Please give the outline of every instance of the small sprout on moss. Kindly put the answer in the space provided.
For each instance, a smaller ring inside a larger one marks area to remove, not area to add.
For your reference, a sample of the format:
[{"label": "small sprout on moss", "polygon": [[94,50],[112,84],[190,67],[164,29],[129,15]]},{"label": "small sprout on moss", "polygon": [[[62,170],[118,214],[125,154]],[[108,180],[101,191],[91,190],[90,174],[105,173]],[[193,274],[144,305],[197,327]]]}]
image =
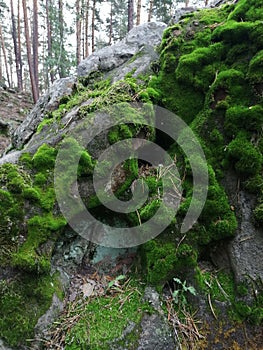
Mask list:
[{"label": "small sprout on moss", "polygon": [[173,281],[177,284],[179,288],[174,290],[172,294],[173,300],[175,304],[181,305],[184,307],[187,303],[187,296],[185,296],[189,293],[194,296],[196,296],[196,291],[194,287],[192,286],[188,286],[186,285],[186,281],[182,282],[179,278],[173,278]]}]

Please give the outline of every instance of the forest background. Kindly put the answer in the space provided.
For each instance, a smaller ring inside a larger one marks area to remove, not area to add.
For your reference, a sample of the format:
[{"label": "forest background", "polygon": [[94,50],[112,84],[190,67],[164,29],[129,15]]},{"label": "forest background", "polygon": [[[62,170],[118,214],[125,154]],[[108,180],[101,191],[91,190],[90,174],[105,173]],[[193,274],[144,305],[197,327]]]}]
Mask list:
[{"label": "forest background", "polygon": [[[35,103],[39,97],[57,79],[74,74],[75,69],[81,60],[87,57],[96,50],[121,40],[134,25],[138,25],[144,22],[155,20],[168,23],[177,9],[181,7],[194,6],[201,0],[113,0],[71,0],[66,1],[58,0],[0,0],[0,86],[16,89],[20,91],[31,91]],[[207,5],[209,1],[203,0],[201,6]]]}]

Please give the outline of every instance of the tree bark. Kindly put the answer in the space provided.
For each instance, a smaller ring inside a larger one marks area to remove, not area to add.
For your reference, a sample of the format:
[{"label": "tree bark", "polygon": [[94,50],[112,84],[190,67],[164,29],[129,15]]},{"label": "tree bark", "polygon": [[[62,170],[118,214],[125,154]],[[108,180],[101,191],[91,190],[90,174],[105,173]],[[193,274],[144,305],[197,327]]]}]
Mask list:
[{"label": "tree bark", "polygon": [[[51,29],[50,10],[50,0],[46,0],[46,17],[47,35],[47,42],[48,60],[48,65],[47,63],[48,68],[48,72],[47,76],[50,75],[50,79],[51,83],[53,83],[55,79],[52,64],[51,66],[52,54],[52,39],[51,34],[52,30]],[[47,79],[47,85],[49,85],[49,79]]]},{"label": "tree bark", "polygon": [[2,31],[2,27],[0,23],[0,41],[2,48],[4,63],[6,71],[6,75],[9,88],[10,87],[11,87],[10,75],[9,74],[7,58],[6,51],[5,43],[4,38]]},{"label": "tree bark", "polygon": [[148,22],[151,22],[152,15],[153,9],[154,0],[150,0],[150,2],[148,14]]},{"label": "tree bark", "polygon": [[76,22],[76,39],[77,43],[76,52],[77,65],[80,63],[81,59],[81,21],[80,4],[80,0],[77,0],[76,3],[76,17],[77,15]]},{"label": "tree bark", "polygon": [[66,77],[66,73],[64,65],[64,56],[65,51],[64,44],[64,21],[63,8],[63,4],[62,0],[60,0],[58,1],[59,9],[59,28],[60,46],[60,52],[58,61],[59,73],[60,78],[62,78]]},{"label": "tree bark", "polygon": [[88,57],[89,55],[89,23],[89,11],[90,1],[88,0],[86,1],[85,16],[85,57]]},{"label": "tree bark", "polygon": [[26,41],[27,54],[29,69],[30,79],[32,91],[33,99],[35,103],[37,102],[38,98],[38,93],[35,79],[34,72],[34,68],[32,55],[31,50],[31,42],[29,32],[29,25],[27,11],[27,5],[26,0],[22,0],[22,1],[24,16],[25,35]]},{"label": "tree bark", "polygon": [[21,24],[20,7],[20,0],[18,0],[17,3],[17,43],[19,64],[21,80],[21,89],[23,89],[23,65],[22,56],[21,51],[22,53],[21,44]]},{"label": "tree bark", "polygon": [[133,27],[133,22],[134,6],[134,0],[128,0],[128,33]]},{"label": "tree bark", "polygon": [[33,3],[33,61],[34,77],[36,88],[37,100],[39,97],[39,76],[38,67],[39,57],[38,52],[39,40],[38,35],[39,37],[38,28],[38,5],[37,0],[34,0]]},{"label": "tree bark", "polygon": [[141,6],[142,8],[141,0],[138,0],[137,3],[137,12],[136,25],[140,25],[141,17]]},{"label": "tree bark", "polygon": [[17,82],[17,87],[20,92],[22,89],[22,80],[20,64],[18,48],[17,37],[17,31],[15,18],[14,11],[13,0],[10,0],[11,13],[12,29],[12,35],[14,47],[15,59],[16,68]]},{"label": "tree bark", "polygon": [[91,25],[92,29],[92,52],[96,51],[95,50],[95,21],[96,5],[96,0],[93,0],[92,15],[92,21]]},{"label": "tree bark", "polygon": [[113,9],[112,2],[111,0],[110,15],[109,31],[109,45],[113,44],[112,43],[113,31]]},{"label": "tree bark", "polygon": [[2,64],[2,59],[1,48],[0,51],[0,86],[3,80]]}]

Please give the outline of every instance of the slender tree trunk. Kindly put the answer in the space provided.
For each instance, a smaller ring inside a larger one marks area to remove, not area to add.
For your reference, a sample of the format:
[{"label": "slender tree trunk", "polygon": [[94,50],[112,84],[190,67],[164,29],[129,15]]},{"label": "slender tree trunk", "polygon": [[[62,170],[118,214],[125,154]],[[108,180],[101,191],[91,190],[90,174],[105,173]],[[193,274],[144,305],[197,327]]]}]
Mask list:
[{"label": "slender tree trunk", "polygon": [[142,8],[141,0],[138,0],[137,3],[137,12],[136,25],[140,25],[141,17],[141,6]]},{"label": "slender tree trunk", "polygon": [[8,63],[7,59],[5,43],[2,31],[2,27],[0,23],[0,43],[2,47],[3,56],[5,68],[6,70],[6,75],[9,88],[10,86],[11,88],[10,74],[9,76]]},{"label": "slender tree trunk", "polygon": [[34,0],[33,3],[33,38],[32,42],[33,46],[33,63],[34,77],[36,90],[37,100],[39,97],[39,76],[38,67],[39,57],[38,52],[39,40],[38,35],[39,37],[38,28],[38,5],[37,0]]},{"label": "slender tree trunk", "polygon": [[112,2],[111,0],[110,16],[109,31],[109,45],[113,44],[112,43],[113,29],[113,9]]},{"label": "slender tree trunk", "polygon": [[149,8],[148,15],[148,22],[151,22],[152,15],[153,9],[154,0],[150,0]]},{"label": "slender tree trunk", "polygon": [[128,0],[128,33],[133,27],[133,23],[134,7],[134,0]]},{"label": "slender tree trunk", "polygon": [[2,64],[2,57],[1,48],[0,51],[0,87],[3,80]]},{"label": "slender tree trunk", "polygon": [[89,23],[89,11],[90,1],[88,0],[86,1],[85,16],[85,57],[88,57],[89,55]]},{"label": "slender tree trunk", "polygon": [[205,0],[205,6],[209,5],[208,4],[208,0]]},{"label": "slender tree trunk", "polygon": [[21,87],[22,90],[23,88],[23,67],[22,56],[21,51],[22,53],[21,44],[21,24],[20,7],[20,0],[18,0],[17,3],[17,47],[18,51],[19,67],[20,70],[19,77],[21,77],[21,83],[20,81]]},{"label": "slender tree trunk", "polygon": [[189,3],[189,0],[185,0],[185,8],[188,7]]},{"label": "slender tree trunk", "polygon": [[27,11],[27,5],[26,0],[22,0],[22,1],[24,16],[25,35],[26,39],[27,54],[29,70],[31,86],[32,90],[33,99],[35,103],[36,103],[38,99],[38,95],[36,83],[34,73],[34,68],[32,55],[31,50],[31,42],[29,32],[29,25]]},{"label": "slender tree trunk", "polygon": [[80,62],[81,60],[81,21],[80,4],[80,0],[77,0],[76,3],[76,17],[77,15],[76,24],[76,37],[77,43],[76,52],[77,66]]},{"label": "slender tree trunk", "polygon": [[62,0],[60,0],[58,1],[59,5],[59,24],[60,42],[60,52],[58,61],[59,73],[60,78],[66,77],[66,73],[64,63],[65,56],[64,39],[64,23],[63,8],[63,4]]},{"label": "slender tree trunk", "polygon": [[21,71],[19,65],[18,49],[17,40],[17,32],[16,23],[15,19],[14,12],[13,0],[10,0],[11,13],[12,27],[12,35],[14,47],[15,58],[16,70],[17,80],[17,84],[18,90],[22,91],[22,82]]},{"label": "slender tree trunk", "polygon": [[81,0],[81,32],[81,50],[82,48],[81,58],[84,59],[85,57],[85,0]]},{"label": "slender tree trunk", "polygon": [[[54,72],[51,64],[52,56],[52,39],[51,34],[52,30],[51,26],[50,11],[51,5],[50,0],[46,0],[46,17],[47,35],[47,41],[48,59],[48,65],[47,63],[51,83],[53,83],[55,79],[54,74]],[[49,80],[49,79],[48,78],[47,85],[49,85]]]},{"label": "slender tree trunk", "polygon": [[92,52],[96,51],[95,50],[95,21],[96,5],[96,0],[93,0],[92,15],[92,21],[91,25],[92,33]]}]

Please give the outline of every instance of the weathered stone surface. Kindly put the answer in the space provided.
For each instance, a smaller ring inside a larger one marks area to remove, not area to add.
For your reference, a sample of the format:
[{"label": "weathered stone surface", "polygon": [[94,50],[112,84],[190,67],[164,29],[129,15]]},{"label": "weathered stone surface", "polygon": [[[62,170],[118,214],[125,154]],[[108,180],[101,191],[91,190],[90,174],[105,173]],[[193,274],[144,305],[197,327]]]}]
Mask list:
[{"label": "weathered stone surface", "polygon": [[4,344],[2,340],[0,340],[0,350],[13,350],[9,347],[8,347],[5,345]]},{"label": "weathered stone surface", "polygon": [[68,77],[55,81],[48,91],[40,98],[35,106],[29,114],[23,123],[17,128],[12,137],[12,143],[15,148],[21,148],[30,138],[36,130],[38,125],[44,118],[45,113],[55,110],[58,107],[60,99],[63,97],[71,95],[75,85],[76,81],[76,77]]},{"label": "weathered stone surface", "polygon": [[168,325],[165,321],[164,318],[157,314],[151,315],[145,315],[142,320],[141,324],[142,330],[139,341],[139,345],[137,350],[157,350],[161,349],[166,350],[175,350],[176,348],[171,330]]},{"label": "weathered stone surface", "polygon": [[99,71],[105,73],[110,71],[110,76],[114,82],[124,78],[127,73],[132,71],[135,77],[149,70],[149,63],[158,58],[158,56],[154,50],[154,49],[161,41],[163,32],[166,27],[166,24],[159,22],[149,22],[133,28],[128,34],[126,38],[112,46],[103,48],[104,49],[99,50],[81,62],[77,72],[79,77],[88,77],[91,73]]},{"label": "weathered stone surface", "polygon": [[245,278],[245,276],[249,276],[254,279],[260,278],[263,279],[263,272],[262,268],[263,256],[263,232],[262,227],[255,227],[253,224],[253,210],[255,206],[255,200],[252,196],[245,192],[241,191],[239,195],[240,201],[240,212],[241,210],[240,228],[238,233],[234,239],[229,243],[229,256],[233,270],[237,279],[241,280]]}]

